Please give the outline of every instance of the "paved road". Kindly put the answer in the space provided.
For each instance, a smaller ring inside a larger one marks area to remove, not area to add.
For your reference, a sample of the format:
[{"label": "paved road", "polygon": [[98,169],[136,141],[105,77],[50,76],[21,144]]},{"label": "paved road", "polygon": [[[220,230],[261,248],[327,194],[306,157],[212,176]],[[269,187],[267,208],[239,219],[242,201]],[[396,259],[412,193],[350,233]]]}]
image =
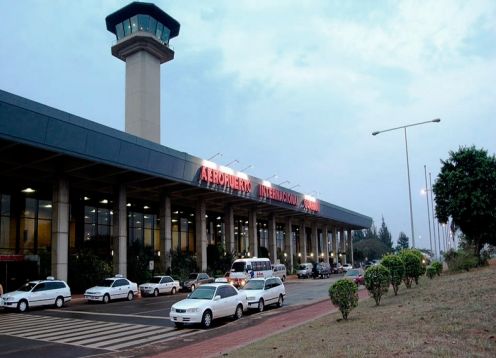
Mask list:
[{"label": "paved road", "polygon": [[240,321],[223,320],[215,325],[214,329],[206,331],[194,326],[176,330],[168,318],[171,305],[184,297],[185,293],[169,296],[139,298],[133,301],[119,301],[108,304],[89,304],[83,301],[74,302],[69,306],[59,310],[53,309],[36,309],[24,314],[20,314],[8,311],[0,311],[0,357],[22,357],[46,355],[53,357],[69,357],[73,358],[106,353],[121,352],[116,355],[123,355],[125,350],[130,350],[127,354],[132,355],[132,350],[153,349],[153,345],[160,342],[160,347],[168,346],[172,348],[189,342],[202,340],[221,335],[227,332],[245,327],[257,320],[262,320],[267,318],[326,297],[329,286],[337,277],[320,280],[292,280],[286,282],[287,295],[283,309],[271,309],[263,313],[249,313]]}]

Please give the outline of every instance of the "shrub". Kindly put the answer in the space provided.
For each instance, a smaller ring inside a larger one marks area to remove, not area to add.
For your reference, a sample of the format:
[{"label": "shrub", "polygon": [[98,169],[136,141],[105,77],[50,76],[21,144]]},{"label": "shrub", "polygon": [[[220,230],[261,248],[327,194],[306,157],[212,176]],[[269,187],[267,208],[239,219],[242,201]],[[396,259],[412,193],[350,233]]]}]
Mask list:
[{"label": "shrub", "polygon": [[390,254],[383,257],[381,264],[389,270],[390,274],[391,283],[393,287],[394,293],[396,296],[405,273],[405,266],[403,261],[400,256],[391,254]]},{"label": "shrub", "polygon": [[419,257],[410,250],[402,250],[399,254],[405,265],[405,272],[403,280],[407,288],[411,288],[412,282],[420,276],[421,268],[421,261]]},{"label": "shrub", "polygon": [[451,250],[445,254],[445,257],[449,270],[455,272],[460,271],[464,271],[462,270],[468,271],[472,268],[477,267],[480,259],[471,252],[463,250],[453,251],[455,250]]},{"label": "shrub", "polygon": [[365,286],[369,292],[369,295],[373,297],[377,305],[379,306],[382,295],[387,292],[390,284],[390,272],[386,267],[381,264],[369,267],[365,272],[364,278],[365,282]]},{"label": "shrub", "polygon": [[107,261],[102,259],[89,250],[84,250],[74,255],[69,255],[68,276],[68,283],[73,293],[79,293],[84,292],[84,290],[95,285],[99,281],[111,276],[112,276],[112,265]]},{"label": "shrub", "polygon": [[431,265],[426,268],[426,274],[431,280],[437,273],[437,272],[436,268]]},{"label": "shrub", "polygon": [[330,286],[329,291],[330,298],[332,303],[337,306],[342,314],[343,319],[347,320],[350,311],[358,305],[358,292],[357,285],[353,282],[349,280],[345,279],[340,279]]},{"label": "shrub", "polygon": [[436,271],[436,273],[439,277],[442,272],[443,268],[443,267],[442,263],[438,261],[434,261],[431,265]]},{"label": "shrub", "polygon": [[181,283],[187,279],[188,279],[190,273],[197,272],[197,264],[195,256],[191,256],[188,252],[182,253],[179,247],[177,250],[171,250],[171,271],[166,273],[172,275],[175,279],[180,281]]}]

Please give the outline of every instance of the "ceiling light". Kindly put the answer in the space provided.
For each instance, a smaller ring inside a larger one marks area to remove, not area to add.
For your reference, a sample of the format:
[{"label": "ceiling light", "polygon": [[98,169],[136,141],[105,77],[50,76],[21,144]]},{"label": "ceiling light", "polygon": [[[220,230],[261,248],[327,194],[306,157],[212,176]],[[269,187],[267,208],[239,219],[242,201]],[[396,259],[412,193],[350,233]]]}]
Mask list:
[{"label": "ceiling light", "polygon": [[26,188],[22,190],[20,190],[24,193],[33,193],[37,190],[35,190],[29,187],[27,188]]}]

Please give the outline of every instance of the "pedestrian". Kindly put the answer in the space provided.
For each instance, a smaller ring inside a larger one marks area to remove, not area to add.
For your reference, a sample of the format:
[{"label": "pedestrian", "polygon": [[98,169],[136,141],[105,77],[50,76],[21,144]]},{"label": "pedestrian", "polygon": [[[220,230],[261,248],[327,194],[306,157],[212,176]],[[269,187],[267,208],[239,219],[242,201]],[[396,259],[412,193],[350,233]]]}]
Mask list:
[{"label": "pedestrian", "polygon": [[1,283],[0,284],[0,297],[2,297],[4,292],[3,291],[3,287]]}]

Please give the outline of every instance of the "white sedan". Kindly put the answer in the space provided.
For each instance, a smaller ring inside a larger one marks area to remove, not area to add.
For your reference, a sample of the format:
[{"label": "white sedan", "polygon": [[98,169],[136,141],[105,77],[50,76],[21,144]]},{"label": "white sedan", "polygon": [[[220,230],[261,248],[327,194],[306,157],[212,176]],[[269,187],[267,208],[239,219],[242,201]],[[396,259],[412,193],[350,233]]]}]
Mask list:
[{"label": "white sedan", "polygon": [[230,284],[222,283],[213,283],[201,285],[184,299],[172,305],[170,313],[170,320],[175,323],[176,327],[180,327],[187,323],[201,323],[204,328],[208,328],[211,326],[213,319],[231,316],[235,319],[240,319],[247,308],[247,302],[245,294],[239,291]]},{"label": "white sedan", "polygon": [[265,307],[272,304],[276,304],[278,308],[281,307],[283,303],[286,294],[284,285],[279,277],[272,277],[270,278],[256,278],[249,280],[243,288],[242,291],[246,292],[248,304],[248,308],[252,309],[256,309],[260,312],[264,311]]},{"label": "white sedan", "polygon": [[147,283],[141,284],[139,287],[142,296],[148,295],[152,295],[156,297],[160,294],[165,293],[169,293],[173,295],[180,289],[180,285],[179,281],[175,280],[169,276],[155,276]]},{"label": "white sedan", "polygon": [[136,283],[132,282],[125,278],[121,275],[117,275],[114,277],[105,279],[99,283],[95,286],[86,290],[83,297],[89,301],[99,301],[107,304],[111,300],[128,298],[126,299],[130,301],[133,300],[134,296],[138,294],[138,288]]}]

